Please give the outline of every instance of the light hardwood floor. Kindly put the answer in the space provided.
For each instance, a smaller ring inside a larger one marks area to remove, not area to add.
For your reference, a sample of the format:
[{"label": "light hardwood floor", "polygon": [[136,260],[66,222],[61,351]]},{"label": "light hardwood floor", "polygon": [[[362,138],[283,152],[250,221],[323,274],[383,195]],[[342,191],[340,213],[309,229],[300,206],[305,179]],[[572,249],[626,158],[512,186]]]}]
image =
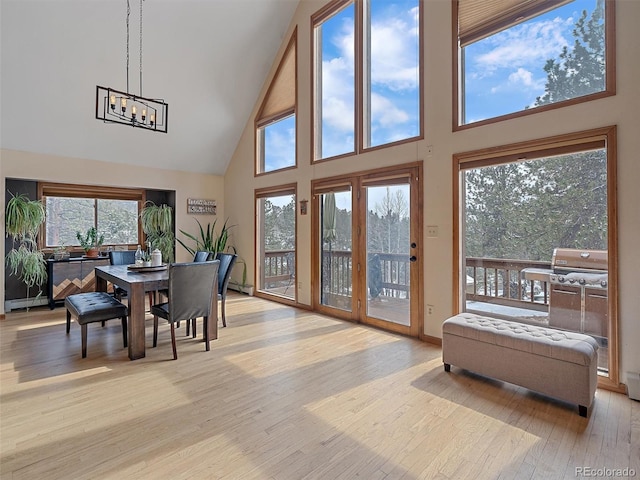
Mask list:
[{"label": "light hardwood floor", "polygon": [[[172,360],[168,325],[161,325],[158,348],[148,348],[146,358],[131,363],[123,347],[119,321],[89,325],[88,358],[81,359],[80,328],[74,323],[69,336],[65,335],[65,308],[10,312],[0,324],[1,357],[0,390],[1,479],[336,479],[411,479],[576,478],[576,468],[634,469],[640,477],[640,404],[620,394],[599,390],[589,420],[579,417],[576,407],[549,399],[514,386],[476,376],[454,367],[449,375],[443,371],[440,347],[243,295],[230,293],[227,304],[227,324],[207,354],[201,342],[184,336],[184,325],[178,332],[178,361]],[[151,345],[152,327],[148,321],[147,345]]]}]

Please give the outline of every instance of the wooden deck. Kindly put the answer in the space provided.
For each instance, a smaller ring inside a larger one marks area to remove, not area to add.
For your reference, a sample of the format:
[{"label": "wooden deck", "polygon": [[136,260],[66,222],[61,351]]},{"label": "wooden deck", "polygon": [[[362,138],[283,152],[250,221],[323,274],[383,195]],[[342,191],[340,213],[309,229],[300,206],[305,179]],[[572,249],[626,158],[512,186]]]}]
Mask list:
[{"label": "wooden deck", "polygon": [[[425,478],[454,479],[576,479],[577,468],[633,469],[640,473],[640,404],[620,394],[599,390],[588,420],[577,415],[577,407],[553,400],[512,385],[476,376],[454,367],[451,373],[444,373],[439,346],[255,298],[230,292],[227,303],[227,325],[208,353],[200,340],[184,336],[184,327],[178,331],[178,361],[172,361],[168,326],[161,324],[158,348],[148,348],[146,358],[131,363],[126,356],[118,321],[89,325],[88,358],[80,358],[80,328],[73,323],[70,336],[66,336],[64,308],[10,312],[0,324],[0,477],[4,479],[183,479],[275,480],[328,479],[415,480]],[[152,330],[150,321],[146,341],[151,345]]]}]

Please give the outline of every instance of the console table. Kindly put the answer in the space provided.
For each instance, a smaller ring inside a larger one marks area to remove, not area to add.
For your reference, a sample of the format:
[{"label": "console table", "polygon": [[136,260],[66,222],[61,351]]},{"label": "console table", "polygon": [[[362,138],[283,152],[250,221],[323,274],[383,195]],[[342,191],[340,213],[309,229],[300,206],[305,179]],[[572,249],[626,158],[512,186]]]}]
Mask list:
[{"label": "console table", "polygon": [[109,265],[109,257],[103,257],[90,258],[82,257],[58,260],[50,259],[47,262],[49,308],[54,309],[57,302],[63,302],[66,297],[73,294],[95,291],[95,266]]}]

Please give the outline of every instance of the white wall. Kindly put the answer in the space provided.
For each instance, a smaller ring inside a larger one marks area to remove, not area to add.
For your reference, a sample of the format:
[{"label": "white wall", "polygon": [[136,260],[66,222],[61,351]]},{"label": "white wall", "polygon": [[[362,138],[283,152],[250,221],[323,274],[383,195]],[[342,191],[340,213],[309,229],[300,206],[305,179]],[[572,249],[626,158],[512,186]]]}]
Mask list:
[{"label": "white wall", "polygon": [[[288,32],[298,25],[298,169],[254,178],[254,160],[253,117],[249,119],[225,177],[225,210],[238,226],[237,245],[248,261],[248,278],[253,279],[254,218],[253,189],[297,182],[299,200],[310,199],[310,180],[351,172],[416,161],[424,161],[424,225],[438,225],[439,238],[424,238],[424,303],[436,306],[434,315],[425,318],[424,334],[441,338],[441,324],[453,311],[453,291],[452,154],[611,125],[618,125],[618,163],[619,305],[621,380],[625,381],[625,371],[640,372],[640,296],[637,291],[640,254],[637,247],[640,236],[640,121],[640,96],[637,81],[640,76],[640,30],[636,27],[640,14],[640,1],[618,0],[617,5],[617,96],[454,133],[452,129],[452,92],[451,3],[443,0],[426,0],[424,12],[425,32],[424,46],[425,88],[424,92],[425,138],[421,141],[368,153],[341,161],[325,162],[319,165],[310,165],[311,139],[310,16],[326,2],[301,0]],[[298,215],[298,280],[303,285],[298,290],[298,302],[305,305],[311,305],[311,235],[311,215]],[[268,78],[254,110],[254,116],[269,83]],[[278,60],[290,36],[285,35]],[[427,145],[433,145],[433,154],[427,154]],[[271,76],[275,71],[277,61],[272,67]]]},{"label": "white wall", "polygon": [[[176,233],[179,238],[186,239],[179,233],[180,229],[197,235],[198,227],[194,218],[199,220],[203,225],[225,217],[224,202],[224,179],[220,176],[190,173],[146,167],[138,167],[112,163],[54,156],[3,149],[0,152],[0,184],[4,187],[6,178],[37,180],[52,182],[167,190],[176,190],[176,207],[175,211]],[[214,199],[218,201],[217,215],[186,215],[187,198],[197,198]],[[182,246],[176,245],[176,261],[187,261],[192,258]],[[1,234],[5,237],[5,198],[4,193],[1,197],[2,208]],[[0,261],[0,285],[4,285],[4,255]],[[0,313],[4,313],[4,286],[0,291]]]}]

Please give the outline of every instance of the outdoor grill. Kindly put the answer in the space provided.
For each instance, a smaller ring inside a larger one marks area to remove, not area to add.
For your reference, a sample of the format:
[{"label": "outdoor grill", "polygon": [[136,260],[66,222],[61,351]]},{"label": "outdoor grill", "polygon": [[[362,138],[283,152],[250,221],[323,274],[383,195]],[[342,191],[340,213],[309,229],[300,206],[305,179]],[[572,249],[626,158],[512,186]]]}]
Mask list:
[{"label": "outdoor grill", "polygon": [[549,326],[595,336],[601,343],[605,343],[608,335],[608,253],[604,250],[586,250],[562,248],[555,248],[551,264],[552,269],[549,275],[550,292],[549,305]]}]

